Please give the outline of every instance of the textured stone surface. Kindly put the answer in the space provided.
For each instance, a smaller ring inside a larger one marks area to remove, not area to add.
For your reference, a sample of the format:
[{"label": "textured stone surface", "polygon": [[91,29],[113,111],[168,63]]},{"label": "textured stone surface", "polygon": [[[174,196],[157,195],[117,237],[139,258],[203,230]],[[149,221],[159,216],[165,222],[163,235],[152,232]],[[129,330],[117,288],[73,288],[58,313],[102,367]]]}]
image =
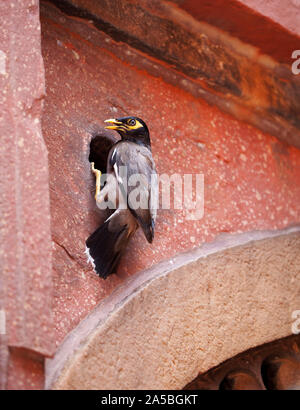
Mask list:
[{"label": "textured stone surface", "polygon": [[278,236],[269,232],[246,234],[232,237],[228,236],[215,244],[205,245],[202,249],[174,258],[173,263],[166,263],[132,278],[110,297],[102,303],[72,332],[61,346],[53,360],[47,360],[47,387],[69,389],[175,389],[183,387],[197,375],[250,348],[290,335],[293,310],[298,309],[300,290],[300,233],[299,228]]},{"label": "textured stone surface", "polygon": [[15,2],[3,4],[7,14],[2,19],[2,36],[1,47],[6,57],[5,73],[0,75],[1,87],[1,127],[2,143],[0,148],[2,161],[1,196],[1,216],[5,222],[1,227],[2,268],[5,280],[7,329],[10,345],[29,348],[45,354],[52,352],[52,342],[48,335],[51,328],[51,254],[47,157],[47,151],[42,138],[40,120],[44,90],[44,72],[40,46],[40,31],[38,1],[20,1],[17,8]]},{"label": "textured stone surface", "polygon": [[[116,41],[123,41],[156,59],[156,64],[168,66],[172,73],[183,73],[183,78],[175,84],[186,89],[195,95],[215,104],[225,111],[230,113],[283,140],[300,148],[300,77],[293,74],[291,68],[293,51],[299,49],[299,37],[288,32],[284,28],[244,6],[241,2],[234,0],[218,0],[214,2],[199,2],[194,0],[179,2],[181,9],[168,2],[161,0],[100,0],[96,2],[92,0],[52,0],[56,5],[71,15],[84,18],[99,29],[106,32]],[[172,75],[164,77],[172,81]]]},{"label": "textured stone surface", "polygon": [[[0,7],[1,24],[0,32],[0,125],[1,143],[0,147],[1,165],[0,191],[1,237],[0,244],[1,274],[0,309],[5,313],[6,333],[1,339],[7,345],[31,350],[41,355],[51,355],[54,350],[52,324],[52,305],[50,216],[47,153],[41,132],[40,120],[44,93],[44,71],[41,53],[39,12],[39,1],[17,1],[1,2]],[[8,349],[3,347],[0,351],[5,357],[4,362],[0,358],[1,368],[3,362],[6,369],[8,357]],[[19,373],[20,369],[13,376],[26,379],[27,375]]]},{"label": "textured stone surface", "polygon": [[[185,17],[181,10],[196,2],[177,0],[178,10],[166,2],[129,0],[123,18],[128,34],[121,33],[118,18],[112,21],[116,27],[100,21],[102,17],[110,21],[109,11],[122,10],[123,1],[83,1],[83,5],[100,5],[100,18],[92,22],[64,16],[48,5],[43,9],[44,49],[47,68],[47,102],[44,124],[51,165],[51,211],[53,215],[53,236],[55,288],[55,316],[57,335],[53,333],[51,315],[51,260],[47,152],[41,133],[40,121],[44,87],[44,76],[40,45],[39,4],[37,0],[2,1],[0,8],[0,89],[1,172],[0,185],[1,236],[0,253],[3,274],[0,278],[0,311],[5,313],[7,333],[0,335],[0,388],[43,388],[43,356],[53,353],[53,338],[59,341],[101,300],[110,293],[130,275],[163,259],[211,240],[220,232],[238,232],[244,230],[284,227],[299,220],[299,152],[254,129],[232,119],[197,99],[200,97],[297,145],[298,107],[298,79],[290,77],[289,69],[277,65],[251,47],[243,47],[218,30],[209,31],[206,25]],[[103,118],[134,112],[148,121],[153,132],[155,154],[161,171],[205,172],[207,200],[204,219],[198,224],[187,223],[182,212],[160,212],[156,247],[148,248],[140,233],[131,245],[119,275],[103,284],[88,268],[82,256],[83,241],[102,218],[96,213],[92,196],[93,182],[87,160],[90,135],[104,132],[102,122]],[[289,63],[290,48],[298,48],[298,38],[270,21],[243,11],[241,20],[232,13],[231,5],[239,2],[227,2],[220,21],[217,16],[221,14],[215,8],[214,25],[257,47],[280,62]],[[278,14],[275,8],[258,0],[251,0],[252,7],[276,21]],[[297,33],[297,13],[290,17],[283,13],[280,22],[293,33]],[[295,370],[284,362],[280,370],[284,374]],[[162,23],[160,30],[156,31],[154,21]],[[141,13],[130,12],[142,4]],[[141,52],[127,46],[121,41],[127,41]],[[218,55],[222,55],[221,65],[215,64]],[[204,6],[206,21],[211,17]],[[247,103],[241,105],[241,94]],[[222,42],[215,39],[221,34]],[[199,61],[206,62],[200,68]],[[245,84],[240,78],[248,79]]]},{"label": "textured stone surface", "polygon": [[[203,243],[211,241],[222,232],[238,232],[265,229],[279,229],[298,222],[300,218],[299,202],[300,198],[300,151],[288,146],[242,122],[236,120],[188,93],[169,84],[159,77],[154,62],[122,43],[117,43],[85,21],[68,17],[50,5],[42,4],[42,46],[46,72],[47,94],[43,118],[43,132],[49,152],[53,246],[53,258],[55,289],[55,301],[54,308],[58,343],[101,300],[108,295],[129,276],[177,254],[199,246]],[[100,280],[87,265],[84,253],[85,239],[99,225],[100,217],[96,211],[93,197],[94,181],[88,160],[90,139],[92,134],[115,135],[104,129],[103,119],[134,113],[145,120],[150,128],[153,144],[153,153],[159,173],[204,173],[205,183],[205,199],[204,218],[197,222],[186,220],[184,210],[159,210],[155,240],[152,246],[148,245],[139,231],[133,239],[124,258],[117,276],[113,275],[105,281]]]}]

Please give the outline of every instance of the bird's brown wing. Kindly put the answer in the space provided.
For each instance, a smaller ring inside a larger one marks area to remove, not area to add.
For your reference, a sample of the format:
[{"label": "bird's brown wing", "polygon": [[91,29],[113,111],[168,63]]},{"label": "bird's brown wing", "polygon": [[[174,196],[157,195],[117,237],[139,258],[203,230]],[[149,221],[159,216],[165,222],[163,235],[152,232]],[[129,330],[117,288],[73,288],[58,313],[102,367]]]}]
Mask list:
[{"label": "bird's brown wing", "polygon": [[128,207],[139,223],[143,230],[148,242],[152,242],[154,235],[154,230],[157,206],[157,177],[154,162],[152,156],[151,150],[142,145],[126,141],[122,141],[114,146],[109,155],[108,163],[111,170],[114,172],[119,184],[121,192],[126,199]]}]

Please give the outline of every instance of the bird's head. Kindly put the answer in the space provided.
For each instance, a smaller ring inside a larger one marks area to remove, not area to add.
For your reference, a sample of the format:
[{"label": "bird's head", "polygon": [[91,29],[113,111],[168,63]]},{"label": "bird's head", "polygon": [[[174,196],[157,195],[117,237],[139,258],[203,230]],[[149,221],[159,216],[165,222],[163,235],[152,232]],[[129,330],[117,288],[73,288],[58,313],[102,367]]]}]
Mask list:
[{"label": "bird's head", "polygon": [[150,140],[149,131],[147,126],[144,121],[137,117],[129,116],[131,117],[127,117],[115,119],[108,119],[103,122],[111,124],[104,128],[115,130],[119,133],[123,140],[124,139],[129,140],[133,142],[142,143],[150,146]]}]

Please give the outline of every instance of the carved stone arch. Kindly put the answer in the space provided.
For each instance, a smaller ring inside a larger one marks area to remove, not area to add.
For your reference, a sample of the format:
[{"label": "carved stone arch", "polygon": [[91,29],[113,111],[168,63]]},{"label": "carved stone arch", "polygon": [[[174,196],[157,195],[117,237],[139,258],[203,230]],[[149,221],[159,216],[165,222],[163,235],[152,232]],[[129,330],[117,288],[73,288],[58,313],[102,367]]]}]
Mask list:
[{"label": "carved stone arch", "polygon": [[289,336],[285,338],[250,349],[226,361],[204,373],[200,374],[190,383],[183,389],[188,390],[300,390],[300,334]]},{"label": "carved stone arch", "polygon": [[248,349],[291,335],[293,321],[292,312],[299,309],[300,279],[300,240],[299,227],[280,232],[258,232],[222,237],[217,241],[187,254],[182,254],[130,279],[97,307],[68,336],[58,350],[54,358],[47,362],[47,388],[58,389],[181,389],[199,374]]}]

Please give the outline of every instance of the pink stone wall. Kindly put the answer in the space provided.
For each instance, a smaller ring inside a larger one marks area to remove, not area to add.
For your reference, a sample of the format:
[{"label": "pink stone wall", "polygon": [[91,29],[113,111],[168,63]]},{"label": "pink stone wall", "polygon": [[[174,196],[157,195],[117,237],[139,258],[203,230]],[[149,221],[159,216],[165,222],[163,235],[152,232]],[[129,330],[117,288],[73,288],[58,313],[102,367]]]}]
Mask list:
[{"label": "pink stone wall", "polygon": [[[43,375],[33,378],[31,384],[29,375],[37,360],[43,364],[44,356],[50,356],[54,353],[52,311],[52,280],[50,219],[47,150],[41,132],[41,121],[42,103],[45,92],[43,60],[41,54],[41,46],[39,12],[39,2],[35,0],[30,2],[23,0],[1,3],[0,8],[1,21],[0,34],[0,94],[1,172],[0,184],[1,240],[0,244],[1,274],[0,308],[5,318],[5,335],[1,341],[5,347],[0,349],[2,353],[0,358],[9,375],[2,380],[3,385],[9,388],[39,387],[43,385]],[[20,351],[26,355],[29,350],[32,354],[24,359]],[[26,365],[16,365],[22,363]]]}]

